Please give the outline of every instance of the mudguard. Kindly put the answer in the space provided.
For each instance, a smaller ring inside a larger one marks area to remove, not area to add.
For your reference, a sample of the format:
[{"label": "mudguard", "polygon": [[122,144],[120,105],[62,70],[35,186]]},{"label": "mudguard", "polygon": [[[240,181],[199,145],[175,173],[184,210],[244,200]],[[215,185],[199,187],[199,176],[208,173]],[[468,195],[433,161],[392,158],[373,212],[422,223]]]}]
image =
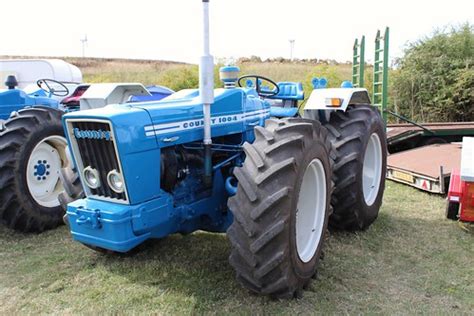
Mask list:
[{"label": "mudguard", "polygon": [[[351,104],[371,104],[370,98],[367,89],[361,88],[331,88],[327,89],[314,89],[305,105],[304,110],[337,110],[346,111],[347,107]],[[338,98],[342,100],[342,104],[338,107],[328,106],[326,100],[332,98]]]}]

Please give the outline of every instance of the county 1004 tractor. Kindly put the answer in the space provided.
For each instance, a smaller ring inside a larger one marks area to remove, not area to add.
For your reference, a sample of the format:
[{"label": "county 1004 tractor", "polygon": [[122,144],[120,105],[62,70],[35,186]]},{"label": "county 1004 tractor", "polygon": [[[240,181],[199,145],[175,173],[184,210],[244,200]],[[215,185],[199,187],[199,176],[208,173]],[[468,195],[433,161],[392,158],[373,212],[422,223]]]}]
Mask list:
[{"label": "county 1004 tractor", "polygon": [[225,88],[213,90],[213,59],[209,52],[208,1],[203,1],[204,25],[204,53],[200,63],[200,89],[182,90],[161,101],[110,105],[104,108],[65,114],[63,120],[67,138],[87,197],[68,204],[66,219],[74,239],[94,249],[126,252],[151,238],[162,238],[174,233],[188,233],[198,230],[227,233],[232,248],[229,260],[240,283],[253,292],[280,298],[290,298],[300,294],[316,271],[328,224],[339,229],[363,230],[374,222],[382,202],[386,165],[386,140],[384,124],[378,110],[371,105],[367,90],[360,88],[315,89],[299,114],[297,102],[304,98],[301,83],[276,82],[258,75],[238,76],[239,68],[230,66],[222,68],[220,74]]}]

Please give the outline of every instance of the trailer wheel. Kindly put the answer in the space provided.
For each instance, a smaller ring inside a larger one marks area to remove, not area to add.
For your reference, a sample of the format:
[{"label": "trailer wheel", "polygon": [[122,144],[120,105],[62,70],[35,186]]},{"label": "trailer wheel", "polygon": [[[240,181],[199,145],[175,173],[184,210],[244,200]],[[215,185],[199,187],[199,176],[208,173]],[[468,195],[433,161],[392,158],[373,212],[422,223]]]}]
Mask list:
[{"label": "trailer wheel", "polygon": [[63,191],[63,186],[60,180],[60,170],[69,165],[66,153],[67,142],[65,138],[61,121],[63,111],[46,107],[26,108],[15,113],[4,123],[4,128],[0,133],[0,217],[7,226],[13,229],[24,232],[39,232],[56,227],[62,223],[63,210],[58,200],[59,193]]},{"label": "trailer wheel", "polygon": [[445,214],[447,219],[454,220],[458,220],[458,216],[460,203],[458,202],[448,201]]},{"label": "trailer wheel", "polygon": [[353,230],[363,230],[370,226],[377,217],[382,201],[385,184],[387,153],[385,127],[379,112],[376,108],[369,105],[349,106],[346,112],[336,111],[331,113],[329,122],[325,125],[328,129],[331,141],[335,148],[336,154],[334,162],[333,177],[335,188],[331,201],[334,211],[329,221],[330,227],[338,229]]},{"label": "trailer wheel", "polygon": [[326,129],[317,121],[293,118],[280,120],[271,119],[266,121],[266,127],[255,127],[256,138],[254,144],[244,143],[246,158],[242,167],[235,169],[234,174],[238,180],[237,194],[229,199],[228,205],[234,216],[234,220],[227,232],[232,248],[229,260],[236,272],[237,280],[246,288],[256,293],[267,295],[277,298],[289,298],[298,296],[316,272],[316,268],[320,258],[330,212],[330,198],[332,190],[330,152],[332,148],[328,138]]}]

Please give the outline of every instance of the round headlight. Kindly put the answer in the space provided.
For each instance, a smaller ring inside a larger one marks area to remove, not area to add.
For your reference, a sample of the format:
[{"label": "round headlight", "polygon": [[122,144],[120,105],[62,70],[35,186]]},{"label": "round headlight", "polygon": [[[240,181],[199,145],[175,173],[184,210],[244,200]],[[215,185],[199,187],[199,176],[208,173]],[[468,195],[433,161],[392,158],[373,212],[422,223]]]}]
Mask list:
[{"label": "round headlight", "polygon": [[124,183],[122,175],[119,173],[114,169],[115,170],[110,171],[107,176],[107,181],[110,188],[117,193],[123,193],[124,191]]},{"label": "round headlight", "polygon": [[100,179],[99,174],[97,170],[89,166],[83,170],[83,178],[85,183],[89,188],[93,189],[97,189],[100,185]]}]

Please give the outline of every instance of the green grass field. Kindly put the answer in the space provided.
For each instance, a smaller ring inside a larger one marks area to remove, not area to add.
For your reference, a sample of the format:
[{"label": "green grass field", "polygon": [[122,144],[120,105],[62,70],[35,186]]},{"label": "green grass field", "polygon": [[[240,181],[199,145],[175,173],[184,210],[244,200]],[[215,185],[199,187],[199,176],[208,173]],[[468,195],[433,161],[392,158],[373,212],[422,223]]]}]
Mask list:
[{"label": "green grass field", "polygon": [[199,232],[185,236],[177,235],[148,243],[132,256],[102,255],[72,241],[65,227],[37,235],[22,235],[0,227],[0,314],[7,315],[18,313],[83,313],[87,314],[116,313],[130,313],[187,314],[200,313],[221,314],[225,313],[246,314],[313,314],[358,314],[362,313],[403,314],[422,313],[426,314],[471,313],[474,309],[474,236],[461,230],[455,222],[444,219],[445,200],[441,197],[428,194],[388,181],[384,203],[378,219],[365,233],[332,233],[326,241],[324,258],[321,262],[317,279],[312,282],[302,299],[289,301],[276,301],[250,294],[236,283],[232,270],[227,261],[230,249],[225,235]]},{"label": "green grass field", "polygon": [[[198,65],[193,65],[159,61],[152,61],[105,59],[66,58],[65,60],[79,66],[83,74],[84,82],[138,82],[148,85],[155,84],[167,86],[175,90],[198,87]],[[339,86],[343,80],[351,80],[351,65],[345,64],[332,65],[308,63],[293,63],[247,62],[238,65],[241,69],[241,75],[248,74],[257,74],[265,76],[276,81],[298,81],[303,82],[306,91],[312,91],[311,81],[312,77],[326,77],[331,87]],[[215,66],[215,82],[217,88],[223,86],[218,77],[218,66]],[[367,80],[371,82],[369,76]]]}]

